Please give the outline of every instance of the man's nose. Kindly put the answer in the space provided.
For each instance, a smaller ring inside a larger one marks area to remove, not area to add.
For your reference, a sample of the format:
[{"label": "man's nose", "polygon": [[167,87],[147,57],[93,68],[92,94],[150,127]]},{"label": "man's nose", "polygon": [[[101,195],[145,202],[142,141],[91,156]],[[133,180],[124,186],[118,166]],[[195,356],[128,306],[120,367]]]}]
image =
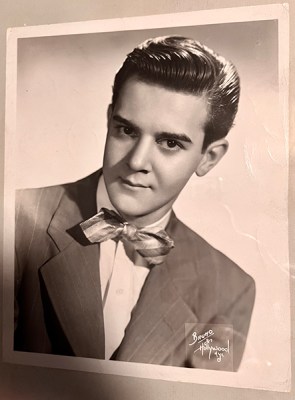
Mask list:
[{"label": "man's nose", "polygon": [[139,171],[147,173],[151,171],[151,166],[152,148],[150,138],[139,138],[139,139],[134,145],[132,149],[129,154],[128,163],[129,167],[134,171],[140,172]]}]

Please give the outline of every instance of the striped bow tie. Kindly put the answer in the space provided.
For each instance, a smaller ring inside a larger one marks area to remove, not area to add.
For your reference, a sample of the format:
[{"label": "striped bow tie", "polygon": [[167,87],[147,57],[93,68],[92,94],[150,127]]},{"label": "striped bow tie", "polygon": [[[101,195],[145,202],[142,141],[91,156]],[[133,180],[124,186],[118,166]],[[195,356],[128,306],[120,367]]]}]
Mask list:
[{"label": "striped bow tie", "polygon": [[174,246],[173,240],[169,237],[165,231],[158,228],[151,228],[147,230],[143,228],[139,228],[125,221],[122,217],[112,210],[102,208],[99,213],[81,223],[80,226],[88,241],[92,243],[99,243],[111,239],[118,239],[123,242],[128,241],[139,254],[146,260],[149,265],[156,265],[162,263],[165,257]]}]

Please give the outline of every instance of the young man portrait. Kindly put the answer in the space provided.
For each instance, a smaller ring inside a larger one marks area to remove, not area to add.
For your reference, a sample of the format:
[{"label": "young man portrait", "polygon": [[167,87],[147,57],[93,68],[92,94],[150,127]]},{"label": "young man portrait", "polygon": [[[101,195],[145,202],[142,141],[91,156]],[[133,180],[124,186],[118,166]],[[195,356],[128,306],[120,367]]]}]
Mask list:
[{"label": "young man portrait", "polygon": [[184,367],[210,368],[210,361],[202,363],[187,352],[186,323],[202,324],[210,330],[214,325],[224,327],[219,342],[225,346],[226,329],[232,329],[232,369],[237,372],[243,355],[255,297],[255,281],[237,265],[181,222],[173,212],[173,204],[192,175],[198,180],[216,166],[226,153],[229,145],[226,137],[232,126],[238,109],[240,86],[238,73],[234,65],[196,40],[178,36],[166,36],[147,40],[135,48],[127,57],[115,77],[112,99],[107,111],[107,134],[102,169],[74,183],[18,191],[16,207],[15,326],[15,350]]}]

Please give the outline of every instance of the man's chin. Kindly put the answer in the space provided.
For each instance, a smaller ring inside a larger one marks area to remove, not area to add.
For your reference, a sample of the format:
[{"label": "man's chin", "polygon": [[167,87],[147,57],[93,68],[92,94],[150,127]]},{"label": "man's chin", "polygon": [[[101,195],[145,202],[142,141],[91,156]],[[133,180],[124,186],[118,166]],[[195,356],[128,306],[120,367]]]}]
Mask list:
[{"label": "man's chin", "polygon": [[146,217],[146,214],[143,213],[138,211],[137,213],[136,210],[133,209],[132,211],[128,209],[124,208],[125,209],[117,208],[116,208],[120,215],[128,222],[133,223]]},{"label": "man's chin", "polygon": [[117,206],[119,207],[115,207],[117,211],[126,221],[135,225],[138,227],[142,227],[151,224],[150,219],[151,221],[152,215],[147,210],[143,210],[142,208],[134,206],[134,207],[123,207]]},{"label": "man's chin", "polygon": [[113,197],[110,192],[109,198],[112,204],[120,215],[124,216],[125,219],[128,220],[127,218],[133,219],[147,214],[149,213],[149,210],[147,210],[143,207],[144,203],[144,201],[143,200],[135,199],[134,196],[129,196],[131,195],[126,196],[125,194],[118,196],[117,192]]}]

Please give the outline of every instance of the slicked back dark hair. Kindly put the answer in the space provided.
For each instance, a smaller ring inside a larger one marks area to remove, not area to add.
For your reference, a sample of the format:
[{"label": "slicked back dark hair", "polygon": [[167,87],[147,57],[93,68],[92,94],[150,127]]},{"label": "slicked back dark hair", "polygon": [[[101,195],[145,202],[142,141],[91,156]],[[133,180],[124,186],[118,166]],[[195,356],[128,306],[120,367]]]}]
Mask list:
[{"label": "slicked back dark hair", "polygon": [[168,89],[205,97],[208,107],[208,118],[204,128],[205,136],[203,146],[203,151],[211,143],[226,136],[233,124],[238,107],[240,88],[240,82],[238,74],[233,64],[217,54],[207,47],[195,40],[179,36],[166,36],[147,40],[138,46],[128,55],[120,69],[117,73],[114,81],[112,103],[114,107],[120,92],[121,88],[129,78],[136,77],[141,81],[162,86]]}]

